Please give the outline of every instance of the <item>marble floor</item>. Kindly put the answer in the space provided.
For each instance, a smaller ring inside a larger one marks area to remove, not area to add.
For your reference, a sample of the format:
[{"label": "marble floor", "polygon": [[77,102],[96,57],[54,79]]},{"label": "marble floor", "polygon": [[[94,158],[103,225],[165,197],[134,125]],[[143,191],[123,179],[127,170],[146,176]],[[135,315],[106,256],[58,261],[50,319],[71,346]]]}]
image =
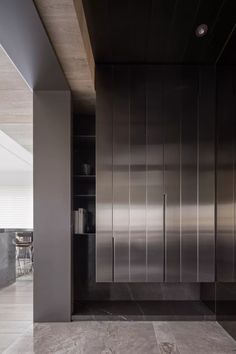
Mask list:
[{"label": "marble floor", "polygon": [[65,354],[69,353],[88,354],[171,354],[227,354],[236,352],[236,343],[217,322],[211,321],[206,322],[202,321],[187,322],[179,321],[166,322],[162,321],[154,322],[103,321],[89,321],[65,323],[54,323],[32,324],[32,282],[23,278],[16,283],[0,291],[0,353],[11,354],[29,354],[33,353],[42,354],[52,353]]},{"label": "marble floor", "polygon": [[27,276],[23,276],[17,279],[16,283],[9,286],[0,290],[0,353],[1,353],[24,334],[28,329],[32,327],[33,319],[33,287],[32,276],[28,275]]}]

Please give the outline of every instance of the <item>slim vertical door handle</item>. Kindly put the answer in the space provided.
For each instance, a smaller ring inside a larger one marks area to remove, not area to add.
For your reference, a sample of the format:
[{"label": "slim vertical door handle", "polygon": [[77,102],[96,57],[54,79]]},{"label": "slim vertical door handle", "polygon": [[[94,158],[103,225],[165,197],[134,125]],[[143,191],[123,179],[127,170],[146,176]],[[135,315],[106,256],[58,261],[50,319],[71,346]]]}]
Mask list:
[{"label": "slim vertical door handle", "polygon": [[112,282],[114,282],[114,279],[115,275],[114,277],[115,271],[115,238],[113,234],[112,239]]},{"label": "slim vertical door handle", "polygon": [[167,195],[165,192],[163,195],[163,279],[165,282],[166,278],[166,245],[166,209],[167,199]]}]

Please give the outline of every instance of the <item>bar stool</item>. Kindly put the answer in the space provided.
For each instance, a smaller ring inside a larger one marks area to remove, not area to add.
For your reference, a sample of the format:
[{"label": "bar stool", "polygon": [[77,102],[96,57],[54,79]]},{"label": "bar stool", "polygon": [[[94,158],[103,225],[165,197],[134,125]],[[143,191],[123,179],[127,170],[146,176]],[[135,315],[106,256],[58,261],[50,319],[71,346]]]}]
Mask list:
[{"label": "bar stool", "polygon": [[33,233],[16,233],[15,243],[16,249],[16,256],[17,272],[17,276],[24,275],[33,271]]}]

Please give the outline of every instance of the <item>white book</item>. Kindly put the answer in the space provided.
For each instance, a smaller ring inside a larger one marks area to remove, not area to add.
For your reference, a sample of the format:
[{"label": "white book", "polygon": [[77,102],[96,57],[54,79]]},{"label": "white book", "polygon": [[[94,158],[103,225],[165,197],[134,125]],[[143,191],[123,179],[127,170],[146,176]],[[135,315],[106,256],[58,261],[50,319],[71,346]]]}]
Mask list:
[{"label": "white book", "polygon": [[79,233],[79,214],[78,210],[75,210],[74,213],[74,233],[77,234]]},{"label": "white book", "polygon": [[82,234],[85,233],[86,221],[86,210],[83,208],[79,208],[79,209],[74,211],[74,233],[78,234]]}]

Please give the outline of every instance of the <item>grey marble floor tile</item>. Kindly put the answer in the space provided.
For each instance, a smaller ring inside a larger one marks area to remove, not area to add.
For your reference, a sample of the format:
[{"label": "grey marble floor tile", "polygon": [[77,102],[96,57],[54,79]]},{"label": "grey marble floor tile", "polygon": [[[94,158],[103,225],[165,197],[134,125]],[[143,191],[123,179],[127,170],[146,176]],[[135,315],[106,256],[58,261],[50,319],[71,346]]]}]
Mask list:
[{"label": "grey marble floor tile", "polygon": [[[42,354],[40,353],[77,354],[160,354],[156,341],[153,327],[151,323],[103,322],[78,322],[64,324],[60,323],[48,324],[38,324],[34,326],[33,345],[32,342],[32,337],[27,334],[10,347],[5,353],[18,354],[22,353],[32,354],[30,353]],[[23,351],[27,348],[32,348],[25,351]]]},{"label": "grey marble floor tile", "polygon": [[30,321],[17,321],[11,320],[13,321],[0,320],[0,334],[12,334],[17,333],[21,334],[26,332],[26,330],[30,327],[32,322]]},{"label": "grey marble floor tile", "polygon": [[5,353],[5,351],[19,339],[20,340],[23,334],[28,332],[31,336],[31,340],[33,338],[32,331],[30,333],[29,331],[32,326],[33,316],[33,307],[32,303],[33,295],[33,289],[32,282],[26,281],[17,281],[17,282],[7,287],[0,290],[0,353]]},{"label": "grey marble floor tile", "polygon": [[33,336],[31,335],[21,335],[3,351],[2,354],[33,354],[35,353],[34,349]]},{"label": "grey marble floor tile", "polygon": [[153,322],[154,329],[155,331],[156,339],[160,349],[161,354],[180,354],[176,341],[176,340],[169,326],[169,322],[163,322],[159,321],[161,322]]},{"label": "grey marble floor tile", "polygon": [[9,347],[20,335],[15,333],[16,334],[1,334],[0,332],[0,353],[3,353],[5,349]]},{"label": "grey marble floor tile", "polygon": [[224,330],[217,322],[170,322],[169,327],[172,333],[175,338],[180,354],[221,354],[236,353],[236,343]]}]

